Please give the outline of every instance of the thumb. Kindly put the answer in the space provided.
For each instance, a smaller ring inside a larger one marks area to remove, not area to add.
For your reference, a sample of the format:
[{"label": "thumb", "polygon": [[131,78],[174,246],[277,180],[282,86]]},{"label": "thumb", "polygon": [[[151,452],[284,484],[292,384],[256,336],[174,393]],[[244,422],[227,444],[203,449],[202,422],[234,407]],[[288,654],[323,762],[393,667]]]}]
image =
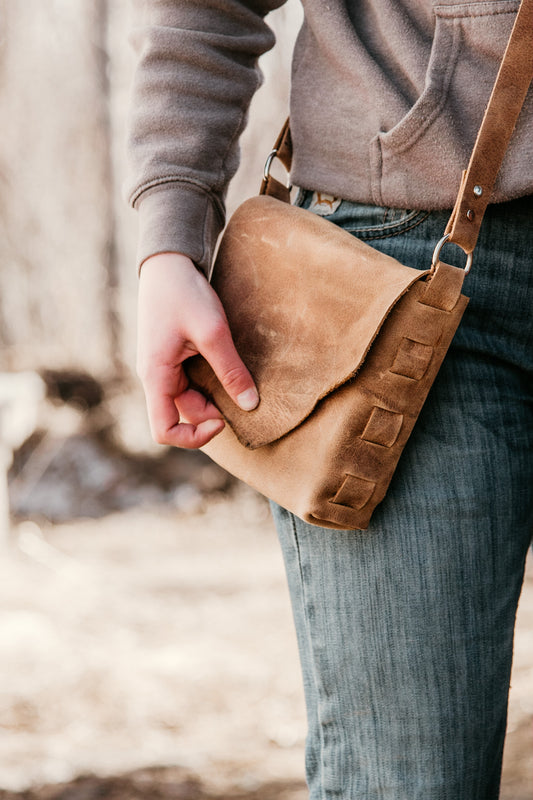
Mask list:
[{"label": "thumb", "polygon": [[232,400],[244,411],[250,411],[256,408],[259,402],[259,395],[251,375],[239,356],[233,342],[229,328],[227,324],[219,331],[209,351],[204,350],[203,355],[209,363],[223,387]]}]

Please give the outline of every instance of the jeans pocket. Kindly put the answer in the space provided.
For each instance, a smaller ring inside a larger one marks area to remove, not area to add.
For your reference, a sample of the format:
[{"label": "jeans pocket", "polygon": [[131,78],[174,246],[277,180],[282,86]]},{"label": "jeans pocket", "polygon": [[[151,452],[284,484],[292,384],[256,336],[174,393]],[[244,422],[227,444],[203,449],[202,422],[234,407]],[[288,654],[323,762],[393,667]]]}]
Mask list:
[{"label": "jeans pocket", "polygon": [[363,240],[372,240],[389,238],[400,235],[415,228],[427,219],[431,212],[426,210],[413,210],[364,204],[340,199],[319,191],[304,190],[300,189],[296,198],[295,204],[327,219]]}]

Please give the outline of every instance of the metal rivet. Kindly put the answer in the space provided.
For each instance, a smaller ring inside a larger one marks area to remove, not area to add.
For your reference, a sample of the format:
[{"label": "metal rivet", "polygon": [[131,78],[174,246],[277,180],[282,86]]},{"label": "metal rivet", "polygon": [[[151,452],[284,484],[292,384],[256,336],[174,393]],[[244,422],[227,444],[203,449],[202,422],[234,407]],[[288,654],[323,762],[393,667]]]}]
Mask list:
[{"label": "metal rivet", "polygon": [[473,221],[475,214],[473,210],[471,209],[470,209],[466,212],[466,216],[469,221]]},{"label": "metal rivet", "polygon": [[473,189],[473,192],[476,197],[481,197],[483,193],[483,188],[479,185],[475,185]]}]

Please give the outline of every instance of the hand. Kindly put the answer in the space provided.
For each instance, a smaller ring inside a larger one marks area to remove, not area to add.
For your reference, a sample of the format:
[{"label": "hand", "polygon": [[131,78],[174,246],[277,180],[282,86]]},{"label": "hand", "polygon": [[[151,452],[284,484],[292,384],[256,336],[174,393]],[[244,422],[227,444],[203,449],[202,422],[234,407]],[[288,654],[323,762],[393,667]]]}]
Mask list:
[{"label": "hand", "polygon": [[224,422],[218,409],[200,393],[190,388],[182,362],[191,356],[200,354],[207,360],[230,397],[244,410],[252,410],[260,401],[251,376],[235,350],[224,311],[218,297],[204,277],[186,256],[174,253],[163,253],[151,257],[143,263],[140,277],[138,319],[138,351],[137,370],[144,387],[152,435],[157,442],[185,448],[200,448],[223,429]]}]

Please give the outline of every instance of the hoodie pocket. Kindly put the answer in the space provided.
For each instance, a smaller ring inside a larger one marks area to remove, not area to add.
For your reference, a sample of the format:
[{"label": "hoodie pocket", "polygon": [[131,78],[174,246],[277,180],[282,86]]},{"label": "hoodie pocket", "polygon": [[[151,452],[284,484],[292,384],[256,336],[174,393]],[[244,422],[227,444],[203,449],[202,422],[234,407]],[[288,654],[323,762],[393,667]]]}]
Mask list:
[{"label": "hoodie pocket", "polygon": [[468,161],[513,23],[518,4],[515,0],[498,0],[487,2],[476,2],[436,5],[435,10],[435,31],[422,94],[401,120],[389,130],[379,132],[371,144],[371,155],[374,171],[374,193],[376,200],[386,205],[401,202],[402,174],[409,185],[412,196],[414,182],[419,180],[421,193],[428,196],[428,182],[438,181],[440,173],[455,168],[458,177]]}]

